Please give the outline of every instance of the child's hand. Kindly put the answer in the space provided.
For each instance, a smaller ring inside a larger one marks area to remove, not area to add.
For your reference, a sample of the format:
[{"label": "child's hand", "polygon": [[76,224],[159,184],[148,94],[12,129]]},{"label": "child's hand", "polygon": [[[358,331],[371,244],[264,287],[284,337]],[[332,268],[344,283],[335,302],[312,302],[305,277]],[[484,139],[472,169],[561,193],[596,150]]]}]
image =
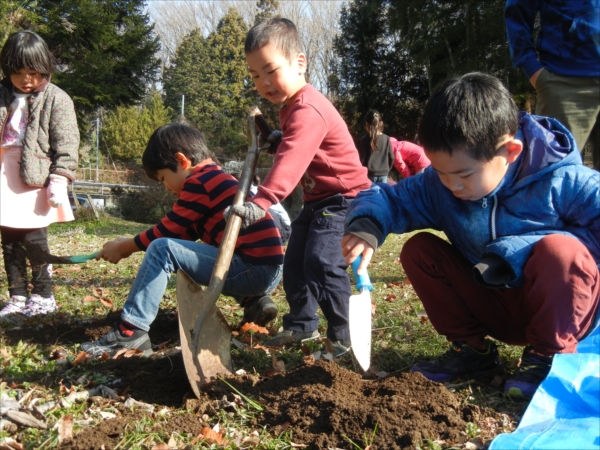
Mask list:
[{"label": "child's hand", "polygon": [[278,147],[281,142],[283,133],[279,130],[273,130],[265,140],[265,137],[259,134],[258,139],[259,148],[266,149],[266,153],[271,154],[276,154]]},{"label": "child's hand", "polygon": [[252,202],[246,202],[242,205],[229,206],[225,209],[224,214],[225,219],[228,220],[231,213],[232,212],[242,218],[242,228],[246,228],[257,221],[265,217],[266,212],[256,204]]},{"label": "child's hand", "polygon": [[133,253],[140,250],[135,243],[134,238],[116,238],[118,239],[106,242],[96,258],[97,260],[102,259],[117,264],[121,259],[129,257]]},{"label": "child's hand", "polygon": [[349,233],[344,235],[341,242],[342,254],[345,258],[345,262],[349,265],[355,260],[358,255],[362,255],[362,260],[356,273],[361,275],[368,265],[374,252],[374,248],[366,241],[353,234]]},{"label": "child's hand", "polygon": [[46,189],[47,193],[48,202],[51,207],[57,208],[65,204],[69,204],[67,189],[68,184],[68,180],[65,176],[57,175],[52,174],[54,175],[50,175],[50,180],[48,185]]}]

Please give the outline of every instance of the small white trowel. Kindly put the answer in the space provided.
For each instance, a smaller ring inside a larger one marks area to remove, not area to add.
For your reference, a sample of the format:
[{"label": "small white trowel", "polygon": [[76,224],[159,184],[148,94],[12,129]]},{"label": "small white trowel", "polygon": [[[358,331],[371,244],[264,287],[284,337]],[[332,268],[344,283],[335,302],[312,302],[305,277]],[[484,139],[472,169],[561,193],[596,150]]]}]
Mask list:
[{"label": "small white trowel", "polygon": [[369,369],[370,365],[371,351],[371,321],[372,309],[370,292],[372,287],[368,273],[358,275],[357,271],[363,256],[359,255],[352,264],[352,268],[356,281],[356,287],[359,292],[359,295],[352,295],[349,300],[349,327],[351,343],[353,352],[356,359],[365,372]]}]

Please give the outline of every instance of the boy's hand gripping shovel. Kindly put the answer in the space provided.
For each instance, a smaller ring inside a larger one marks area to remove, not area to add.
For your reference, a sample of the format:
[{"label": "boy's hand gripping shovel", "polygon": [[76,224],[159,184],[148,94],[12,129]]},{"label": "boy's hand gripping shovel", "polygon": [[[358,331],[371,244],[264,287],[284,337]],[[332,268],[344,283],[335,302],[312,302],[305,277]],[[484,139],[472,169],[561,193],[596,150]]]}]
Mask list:
[{"label": "boy's hand gripping shovel", "polygon": [[[200,398],[200,387],[218,374],[227,374],[231,372],[231,330],[216,303],[222,291],[229,270],[242,220],[240,216],[232,213],[227,222],[209,285],[204,289],[189,278],[184,271],[178,269],[176,287],[181,345],[185,368],[191,386],[196,396]],[[251,107],[249,117],[250,144],[236,194],[232,205],[242,205],[247,197],[260,152],[257,144],[255,116],[260,113],[257,107]]]},{"label": "boy's hand gripping shovel", "polygon": [[357,295],[352,295],[349,300],[349,327],[351,343],[353,352],[356,359],[365,372],[369,369],[370,365],[371,351],[371,323],[372,309],[370,292],[372,288],[369,276],[365,269],[365,274],[358,275],[357,271],[363,257],[360,255],[352,262],[352,268],[356,281],[356,288],[360,293]]}]

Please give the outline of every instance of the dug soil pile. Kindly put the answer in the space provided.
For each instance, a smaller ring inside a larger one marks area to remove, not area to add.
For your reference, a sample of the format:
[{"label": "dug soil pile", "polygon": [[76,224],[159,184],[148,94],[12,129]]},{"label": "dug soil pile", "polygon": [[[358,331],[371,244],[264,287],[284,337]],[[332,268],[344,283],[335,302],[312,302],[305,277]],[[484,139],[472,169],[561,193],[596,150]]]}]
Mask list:
[{"label": "dug soil pile", "polygon": [[[443,440],[448,445],[466,443],[466,421],[474,421],[480,413],[476,406],[462,406],[462,396],[450,392],[442,385],[428,381],[419,374],[404,373],[382,379],[366,380],[359,375],[334,363],[307,357],[305,366],[284,373],[266,377],[245,375],[228,378],[228,382],[240,392],[257,401],[265,409],[251,426],[259,430],[264,427],[274,436],[287,432],[295,444],[304,444],[313,449],[354,449],[349,440],[364,448],[373,434],[372,449],[395,449],[414,448],[424,440]],[[157,412],[166,407],[181,411],[178,415],[170,414],[161,424],[162,430],[197,436],[204,425],[202,415],[213,416],[224,396],[233,401],[233,392],[222,380],[205,385],[201,400],[195,399],[188,382],[180,353],[170,352],[172,356],[134,357],[106,361],[86,367],[84,370],[106,375],[113,383],[109,385],[124,399],[129,396],[138,401],[154,405]],[[109,330],[114,315],[103,321],[78,327],[60,322],[38,329],[24,328],[5,332],[9,340],[32,340],[55,344],[70,344],[96,338]],[[125,427],[134,427],[142,413],[120,407],[117,417],[87,428],[75,435],[75,441],[59,448],[68,449],[111,449],[122,440]],[[178,342],[177,322],[173,315],[167,316],[160,314],[150,332],[153,343]],[[55,389],[60,379],[63,385],[69,381],[61,373],[57,379],[45,379],[47,386]]]}]

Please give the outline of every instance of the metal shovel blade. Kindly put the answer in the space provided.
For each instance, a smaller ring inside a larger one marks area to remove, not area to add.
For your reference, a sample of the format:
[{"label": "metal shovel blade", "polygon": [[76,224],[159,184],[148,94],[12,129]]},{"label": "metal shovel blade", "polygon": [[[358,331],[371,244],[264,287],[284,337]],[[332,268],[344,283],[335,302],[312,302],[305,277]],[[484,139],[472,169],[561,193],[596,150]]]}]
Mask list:
[{"label": "metal shovel blade", "polygon": [[359,292],[359,295],[352,295],[349,300],[349,327],[351,343],[353,352],[356,359],[363,370],[366,371],[370,368],[371,350],[371,323],[372,309],[370,292],[372,288],[368,273],[359,275],[356,273],[363,257],[359,255],[352,264],[352,268],[356,281],[356,287]]},{"label": "metal shovel blade", "polygon": [[[178,304],[181,347],[187,375],[194,393],[200,398],[200,387],[218,375],[231,373],[231,330],[216,304],[226,280],[242,221],[240,216],[231,214],[227,222],[209,285],[204,289],[191,280],[184,271],[178,270],[176,291]],[[242,205],[247,197],[260,152],[257,144],[256,129],[254,123],[255,115],[261,112],[253,106],[249,118],[250,144],[240,179],[238,189],[234,197],[233,205]]]}]

